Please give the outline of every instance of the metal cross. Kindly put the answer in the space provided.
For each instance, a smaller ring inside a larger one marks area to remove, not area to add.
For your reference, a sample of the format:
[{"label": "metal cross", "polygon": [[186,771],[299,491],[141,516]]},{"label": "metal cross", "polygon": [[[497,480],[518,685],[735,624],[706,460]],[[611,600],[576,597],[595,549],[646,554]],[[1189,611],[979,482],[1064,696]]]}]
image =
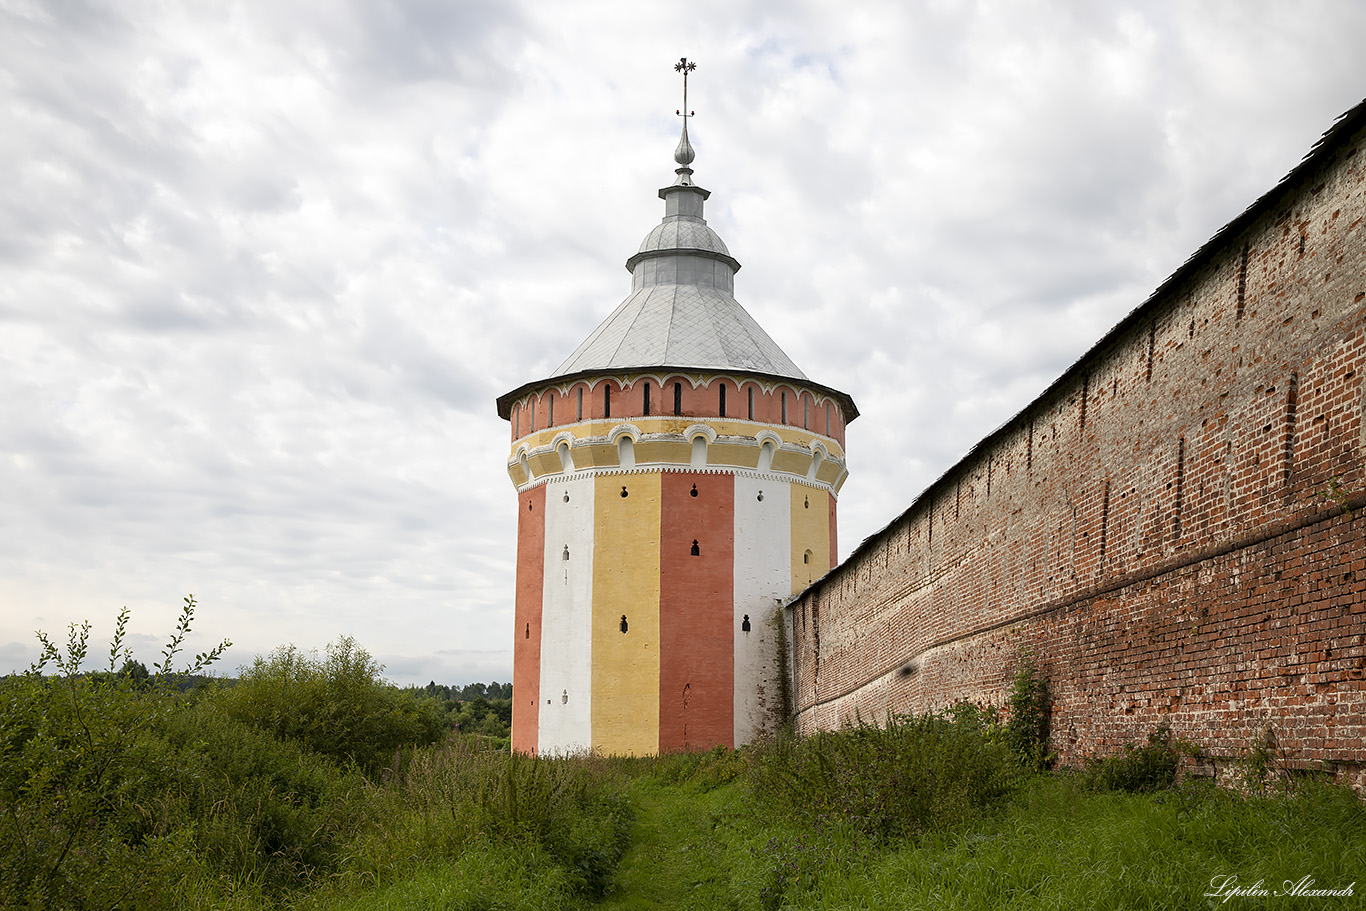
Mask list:
[{"label": "metal cross", "polygon": [[689,72],[694,71],[697,63],[688,61],[686,57],[682,57],[679,62],[674,65],[674,71],[683,73],[683,85],[684,89],[683,98],[683,109],[675,111],[679,116],[688,117],[693,116],[695,112],[688,111],[687,106],[687,77]]}]

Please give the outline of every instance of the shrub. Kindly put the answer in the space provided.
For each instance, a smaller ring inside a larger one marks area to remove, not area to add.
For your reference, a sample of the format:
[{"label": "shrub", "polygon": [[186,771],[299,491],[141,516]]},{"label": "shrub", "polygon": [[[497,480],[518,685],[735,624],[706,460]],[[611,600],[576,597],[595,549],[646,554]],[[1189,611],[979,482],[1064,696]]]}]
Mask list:
[{"label": "shrub", "polygon": [[679,784],[687,782],[692,783],[704,790],[710,790],[725,785],[741,776],[746,768],[743,750],[733,750],[719,745],[707,750],[689,750],[656,756],[647,761],[655,779]]},{"label": "shrub", "polygon": [[436,858],[455,859],[473,847],[492,843],[532,849],[564,871],[568,888],[579,894],[602,896],[628,843],[633,813],[613,779],[590,758],[552,758],[480,751],[472,739],[456,737],[441,746],[419,752],[401,775],[389,776],[375,795],[378,826],[360,838],[353,855],[360,863],[349,872],[363,879],[382,879],[411,870],[413,864]]},{"label": "shrub", "polygon": [[604,788],[601,778],[591,773],[581,760],[540,757],[511,753],[499,760],[496,773],[485,778],[479,797],[485,832],[510,842],[527,841],[539,845],[568,871],[576,891],[601,897],[627,845],[631,816],[626,800]]},{"label": "shrub", "polygon": [[[89,622],[70,626],[65,652],[39,631],[40,657],[23,676],[6,679],[0,687],[0,907],[142,907],[189,864],[189,840],[183,827],[159,826],[149,811],[183,769],[162,735],[162,727],[183,707],[183,700],[166,684],[173,660],[191,626],[196,602],[189,596],[166,649],[155,687],[142,688],[130,673],[116,673],[117,661],[131,659],[123,644],[128,618],[126,608],[119,614],[106,672],[87,674],[80,669],[88,654]],[[230,644],[227,640],[197,657],[186,673],[195,674],[217,659]],[[61,676],[43,677],[42,670],[53,664]]]},{"label": "shrub", "polygon": [[343,846],[368,818],[364,779],[355,771],[338,768],[336,764],[292,741],[282,741],[230,719],[212,699],[206,699],[166,720],[164,737],[178,765],[163,791],[147,804],[147,813],[155,822],[158,835],[184,825],[192,829],[195,853],[205,868],[240,882],[251,882],[269,893],[301,887],[337,869]]},{"label": "shrub", "polygon": [[1176,782],[1182,754],[1194,754],[1195,748],[1184,741],[1174,740],[1170,728],[1164,724],[1148,735],[1146,746],[1137,747],[1131,743],[1126,744],[1120,754],[1104,758],[1092,757],[1086,760],[1083,781],[1091,788],[1097,790],[1142,793],[1171,788]]},{"label": "shrub", "polygon": [[237,685],[224,693],[223,702],[228,717],[281,739],[295,741],[306,748],[341,763],[352,762],[370,777],[378,777],[404,749],[436,742],[445,735],[439,712],[430,701],[388,685],[381,677],[383,668],[350,637],[343,637],[327,647],[323,658],[290,645],[278,648],[265,658],[258,656],[250,668],[245,669]]},{"label": "shrub", "polygon": [[1049,753],[1049,693],[1047,679],[1037,669],[1031,653],[1025,650],[1020,656],[1008,702],[1008,716],[1005,729],[1005,739],[1029,769],[1041,771],[1052,765],[1055,755]]},{"label": "shrub", "polygon": [[928,830],[953,828],[1003,806],[1020,779],[1021,770],[991,714],[963,704],[946,715],[893,716],[883,729],[860,721],[832,732],[818,732],[803,740],[782,736],[760,747],[751,766],[750,785],[757,800],[781,814],[790,814],[818,825],[844,821],[879,840],[914,836]]},{"label": "shrub", "polygon": [[1293,782],[1287,770],[1283,767],[1273,727],[1268,725],[1255,736],[1247,749],[1234,764],[1232,771],[1238,786],[1248,793],[1264,794],[1270,792],[1292,790]]}]

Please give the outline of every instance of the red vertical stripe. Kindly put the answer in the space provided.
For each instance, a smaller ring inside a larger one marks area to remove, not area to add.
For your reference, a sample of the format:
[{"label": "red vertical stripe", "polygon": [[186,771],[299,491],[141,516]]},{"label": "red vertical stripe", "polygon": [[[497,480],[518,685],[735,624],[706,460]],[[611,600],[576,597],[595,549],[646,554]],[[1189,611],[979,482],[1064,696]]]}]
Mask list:
[{"label": "red vertical stripe", "polygon": [[[665,471],[662,479],[660,575],[660,752],[709,748],[716,745],[733,746],[734,730],[733,578],[734,542],[734,479],[732,475]],[[699,554],[691,553],[696,540]]]},{"label": "red vertical stripe", "polygon": [[512,749],[533,755],[537,750],[540,689],[541,626],[543,595],[545,524],[545,485],[523,493],[519,498],[519,510],[515,604],[513,717],[512,722]]}]

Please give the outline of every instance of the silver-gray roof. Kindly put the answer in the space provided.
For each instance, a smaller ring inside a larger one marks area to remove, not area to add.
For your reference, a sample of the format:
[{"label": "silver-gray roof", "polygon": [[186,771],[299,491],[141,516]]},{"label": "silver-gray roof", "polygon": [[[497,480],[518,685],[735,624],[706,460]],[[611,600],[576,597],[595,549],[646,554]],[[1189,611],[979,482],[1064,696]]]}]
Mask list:
[{"label": "silver-gray roof", "polygon": [[554,377],[594,370],[617,372],[632,368],[677,367],[751,372],[802,379],[807,377],[730,294],[720,287],[694,284],[685,280],[646,285],[633,292],[554,373]]},{"label": "silver-gray roof", "polygon": [[733,296],[734,275],[741,267],[703,217],[703,205],[710,192],[691,182],[693,153],[684,124],[683,135],[675,154],[677,180],[658,192],[665,203],[665,217],[647,236],[625,265],[632,275],[632,292],[548,378],[527,383],[497,398],[498,413],[509,419],[513,401],[531,389],[569,378],[675,369],[721,372],[778,379],[792,379],[836,397],[848,423],[859,414],[849,395],[810,381]]},{"label": "silver-gray roof", "polygon": [[679,164],[676,183],[659,191],[666,204],[664,220],[650,232],[626,265],[632,274],[632,293],[556,370],[551,378],[587,372],[667,367],[749,372],[806,380],[806,376],[733,297],[733,279],[740,265],[702,215],[709,192],[691,183],[692,152],[685,132],[674,157]]},{"label": "silver-gray roof", "polygon": [[641,253],[671,249],[701,249],[729,255],[729,250],[719,236],[701,218],[666,217],[662,223],[654,228],[641,243],[639,251]]}]

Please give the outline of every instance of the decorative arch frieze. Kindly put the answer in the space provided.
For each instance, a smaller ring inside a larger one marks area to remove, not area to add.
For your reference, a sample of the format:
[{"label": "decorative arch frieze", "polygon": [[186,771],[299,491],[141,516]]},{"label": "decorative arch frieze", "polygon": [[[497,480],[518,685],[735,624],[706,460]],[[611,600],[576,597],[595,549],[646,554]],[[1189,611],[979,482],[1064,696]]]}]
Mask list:
[{"label": "decorative arch frieze", "polygon": [[821,482],[780,472],[767,472],[729,467],[708,466],[702,469],[694,469],[687,465],[672,465],[650,464],[627,468],[621,467],[580,469],[568,474],[557,474],[546,476],[537,476],[528,482],[516,485],[517,492],[521,493],[555,482],[563,482],[601,476],[610,477],[659,473],[680,473],[718,475],[731,475],[760,481],[769,484],[784,484],[827,493],[834,499],[838,500],[838,488]]},{"label": "decorative arch frieze", "polygon": [[664,415],[618,421],[609,425],[601,420],[586,420],[567,427],[546,428],[516,441],[507,466],[510,478],[518,489],[535,486],[549,478],[635,470],[751,472],[795,483],[802,481],[835,494],[848,474],[839,441],[799,426],[769,424],[737,418],[691,422],[679,431],[676,417]]},{"label": "decorative arch frieze", "polygon": [[683,436],[690,441],[699,434],[706,437],[708,443],[714,443],[718,437],[717,431],[712,427],[706,424],[694,423],[684,430]]}]

